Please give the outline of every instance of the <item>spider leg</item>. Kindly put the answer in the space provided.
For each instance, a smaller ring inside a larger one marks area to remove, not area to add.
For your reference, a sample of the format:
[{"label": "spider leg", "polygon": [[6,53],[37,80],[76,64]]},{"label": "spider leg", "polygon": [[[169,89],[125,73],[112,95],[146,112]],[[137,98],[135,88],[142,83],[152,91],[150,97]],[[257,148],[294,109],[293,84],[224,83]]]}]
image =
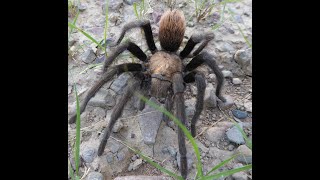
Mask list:
[{"label": "spider leg", "polygon": [[147,44],[149,49],[152,53],[153,54],[155,53],[157,49],[154,42],[152,31],[151,27],[150,22],[149,20],[137,20],[139,21],[134,21],[129,23],[124,26],[120,35],[118,39],[115,44],[114,44],[110,46],[115,46],[119,44],[122,40],[124,37],[125,33],[129,30],[133,28],[140,27],[143,29],[146,39]]},{"label": "spider leg", "polygon": [[[168,92],[168,94],[166,98],[165,105],[165,109],[171,113],[172,111],[173,104],[172,101],[172,92]],[[164,123],[165,121],[168,125],[169,121],[169,117],[164,114],[163,113],[163,117]]]},{"label": "spider leg", "polygon": [[[183,83],[183,79],[182,74],[178,73],[176,73],[173,77],[173,89],[174,95],[175,113],[175,117],[180,120],[183,125],[186,125],[185,110],[185,106],[183,93],[185,88]],[[179,144],[180,162],[180,171],[183,178],[186,179],[187,175],[187,159],[186,154],[187,152],[185,142],[185,136],[181,128],[178,128],[178,140]]]},{"label": "spider leg", "polygon": [[103,137],[99,146],[98,151],[98,156],[101,156],[103,153],[109,137],[110,137],[111,132],[115,123],[117,120],[121,115],[125,105],[131,97],[133,94],[140,86],[141,81],[136,79],[137,78],[133,78],[131,79],[130,79],[124,93],[115,106],[110,119],[109,123],[107,127],[104,131]]},{"label": "spider leg", "polygon": [[140,60],[142,61],[146,61],[147,60],[147,56],[146,55],[136,44],[129,41],[126,41],[117,47],[106,59],[104,63],[103,70],[103,72],[106,72],[109,66],[116,58],[118,56],[123,52],[126,50],[128,50],[136,57]]},{"label": "spider leg", "polygon": [[186,65],[185,70],[187,71],[191,71],[198,67],[199,66],[204,63],[210,67],[214,72],[217,78],[217,80],[216,95],[221,101],[226,102],[226,100],[221,94],[222,87],[224,82],[224,77],[215,60],[213,56],[206,51],[203,51],[203,52],[199,54],[191,60],[189,64]]},{"label": "spider leg", "polygon": [[[142,71],[143,69],[141,64],[133,63],[126,63],[128,64],[123,64],[115,66],[110,68],[108,72],[105,72],[102,76],[98,81],[98,82],[93,85],[93,86],[88,92],[86,96],[80,106],[80,114],[84,111],[89,101],[102,86],[106,83],[116,74],[120,74],[127,71]],[[69,124],[75,123],[76,119],[76,112],[69,120]]]},{"label": "spider leg", "polygon": [[[197,55],[202,51],[204,47],[206,47],[210,40],[214,39],[214,33],[210,32],[205,32],[207,33],[203,33],[193,34],[189,40],[188,41],[185,47],[180,53],[180,58],[183,59],[187,57],[193,57]],[[202,42],[198,48],[191,54],[193,55],[188,56],[195,46],[201,42]]]},{"label": "spider leg", "polygon": [[206,86],[204,73],[193,71],[185,76],[184,77],[184,81],[187,83],[195,82],[197,87],[197,91],[196,106],[195,113],[191,121],[191,133],[194,138],[196,135],[196,130],[195,125],[203,109],[204,99],[205,90]]}]

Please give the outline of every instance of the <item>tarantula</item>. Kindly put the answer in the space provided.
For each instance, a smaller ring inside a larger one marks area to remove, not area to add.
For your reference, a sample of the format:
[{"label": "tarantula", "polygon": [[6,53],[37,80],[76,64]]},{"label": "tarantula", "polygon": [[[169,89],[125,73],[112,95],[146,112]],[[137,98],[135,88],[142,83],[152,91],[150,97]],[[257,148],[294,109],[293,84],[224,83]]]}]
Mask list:
[{"label": "tarantula", "polygon": [[[137,91],[141,92],[145,95],[150,95],[157,98],[165,98],[165,107],[170,113],[173,109],[173,105],[175,105],[175,110],[174,114],[185,126],[186,124],[184,97],[185,83],[190,83],[195,82],[198,93],[196,99],[196,109],[191,121],[191,133],[193,137],[196,135],[195,125],[203,109],[204,95],[206,86],[204,74],[195,69],[202,64],[208,65],[214,72],[217,78],[216,96],[223,102],[227,101],[221,94],[222,86],[224,82],[224,78],[212,55],[205,51],[202,51],[214,37],[213,33],[209,32],[198,34],[193,34],[187,43],[184,49],[179,53],[176,53],[184,37],[185,29],[185,19],[182,11],[174,9],[166,11],[162,16],[160,20],[159,33],[159,39],[162,50],[158,50],[154,42],[150,21],[146,20],[141,20],[132,22],[125,25],[117,41],[112,46],[117,46],[114,51],[106,59],[104,63],[102,77],[89,91],[80,107],[80,113],[83,112],[88,102],[102,86],[110,80],[114,75],[118,75],[124,72],[131,72],[135,75],[129,81],[124,93],[114,108],[108,126],[104,131],[103,137],[98,149],[98,156],[102,155],[116,120],[121,116],[124,107],[130,97]],[[119,45],[127,31],[137,27],[142,28],[146,39],[147,45],[152,54],[150,58],[134,43],[129,41],[123,43]],[[187,176],[187,164],[185,138],[182,130],[178,127],[178,137],[181,167],[180,165],[181,174],[185,179]],[[118,55],[126,50],[129,50],[133,55],[139,59],[142,63],[126,63],[109,67]],[[183,60],[187,57],[193,58],[185,67],[183,64]],[[76,118],[75,114],[70,118],[69,123],[74,123]],[[198,43],[201,43],[195,51],[191,52]],[[164,115],[163,120],[168,123],[168,117]],[[145,107],[141,102],[140,111]]]}]

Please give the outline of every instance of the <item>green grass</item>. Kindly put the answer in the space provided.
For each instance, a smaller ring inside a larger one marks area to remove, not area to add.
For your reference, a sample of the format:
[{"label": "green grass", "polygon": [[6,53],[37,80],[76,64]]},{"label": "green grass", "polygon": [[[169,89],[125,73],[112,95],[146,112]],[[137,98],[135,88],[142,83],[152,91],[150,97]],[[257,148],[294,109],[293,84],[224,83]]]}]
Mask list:
[{"label": "green grass", "polygon": [[145,5],[145,1],[143,0],[139,1],[141,2],[134,2],[133,5],[135,16],[136,16],[138,20],[140,20],[144,18],[145,18],[146,12],[147,14],[147,9]]}]

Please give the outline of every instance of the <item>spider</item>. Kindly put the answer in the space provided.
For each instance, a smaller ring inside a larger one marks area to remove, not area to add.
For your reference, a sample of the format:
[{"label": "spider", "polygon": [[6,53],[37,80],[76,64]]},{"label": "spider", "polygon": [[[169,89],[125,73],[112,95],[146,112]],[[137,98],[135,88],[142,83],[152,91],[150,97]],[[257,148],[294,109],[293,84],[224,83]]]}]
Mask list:
[{"label": "spider", "polygon": [[[191,121],[191,133],[194,138],[196,134],[195,125],[203,109],[204,103],[204,95],[206,86],[204,74],[196,69],[200,65],[205,64],[213,70],[217,78],[216,96],[223,102],[227,100],[221,95],[221,91],[224,81],[223,75],[216,63],[213,56],[206,51],[202,51],[214,37],[213,32],[206,32],[197,34],[193,34],[182,51],[178,54],[177,52],[184,37],[186,26],[184,14],[179,10],[175,9],[166,11],[162,16],[160,20],[159,31],[159,39],[162,49],[158,50],[154,42],[150,21],[146,20],[140,20],[129,23],[124,26],[118,40],[110,46],[116,46],[115,50],[106,59],[103,66],[103,73],[101,79],[90,89],[80,107],[80,114],[84,111],[88,102],[102,86],[106,83],[115,75],[119,75],[124,72],[132,72],[133,76],[129,81],[124,93],[114,108],[108,125],[104,132],[101,142],[98,149],[98,156],[102,155],[115,123],[120,116],[128,99],[132,97],[136,91],[142,92],[142,94],[158,98],[165,98],[165,108],[171,113],[175,109],[174,115],[186,126],[184,96],[185,84],[195,82],[197,88],[196,109]],[[146,39],[147,45],[152,54],[149,58],[134,42],[127,41],[120,44],[126,32],[134,28],[142,28]],[[187,160],[186,153],[185,136],[182,130],[178,127],[178,136],[180,159],[180,170],[182,177],[186,179],[187,175]],[[142,62],[140,63],[128,63],[112,66],[110,68],[111,63],[115,60],[118,55],[126,50],[129,51]],[[183,60],[188,57],[193,59],[185,66],[183,64]],[[69,120],[70,124],[75,122],[76,113]],[[141,100],[139,110],[144,109],[144,104]],[[164,115],[163,120],[168,123],[169,118]],[[191,52],[198,43],[198,48],[191,53]]]}]

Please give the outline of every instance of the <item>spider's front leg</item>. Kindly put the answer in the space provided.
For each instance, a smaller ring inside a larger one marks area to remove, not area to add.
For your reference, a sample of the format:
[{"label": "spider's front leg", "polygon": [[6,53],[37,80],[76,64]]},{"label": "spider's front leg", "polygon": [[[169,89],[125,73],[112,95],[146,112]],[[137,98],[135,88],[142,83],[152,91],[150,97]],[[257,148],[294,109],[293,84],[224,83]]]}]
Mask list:
[{"label": "spider's front leg", "polygon": [[110,136],[112,130],[116,121],[121,115],[125,105],[139,87],[141,82],[141,80],[137,78],[134,78],[130,79],[124,93],[115,106],[110,119],[109,123],[107,127],[104,131],[103,137],[99,146],[98,151],[98,156],[101,156],[103,153],[108,140]]},{"label": "spider's front leg", "polygon": [[[173,77],[173,87],[174,97],[175,111],[174,115],[180,120],[182,124],[186,126],[185,107],[184,97],[183,95],[185,87],[184,87],[182,74],[180,73],[176,73]],[[185,136],[181,128],[178,128],[178,141],[179,145],[180,161],[180,168],[181,174],[184,179],[186,179],[187,175],[187,155],[186,157],[187,152],[185,142]]]},{"label": "spider's front leg", "polygon": [[[123,64],[115,66],[109,69],[109,71],[104,73],[102,76],[93,86],[88,92],[86,96],[82,102],[80,106],[80,114],[84,111],[89,101],[104,84],[111,80],[111,79],[114,75],[118,74],[118,75],[124,72],[131,71],[142,71],[143,69],[141,64],[133,63],[126,63],[128,64]],[[69,120],[69,124],[75,123],[76,119],[76,114],[77,113],[73,114]]]},{"label": "spider's front leg", "polygon": [[[206,33],[201,33],[193,34],[188,41],[185,47],[180,53],[180,58],[183,59],[187,57],[193,57],[199,54],[207,45],[213,38],[214,40],[214,33],[210,32],[204,32]],[[198,43],[199,43],[202,42],[198,48],[191,54],[193,55],[189,55],[190,53]]]},{"label": "spider's front leg", "polygon": [[210,67],[214,72],[217,78],[217,80],[216,95],[221,101],[226,102],[226,100],[221,94],[222,87],[224,83],[224,77],[222,73],[212,55],[205,51],[203,51],[191,60],[189,64],[186,65],[185,70],[186,71],[192,71],[202,64],[204,63]]},{"label": "spider's front leg", "polygon": [[116,58],[117,57],[123,52],[126,50],[128,50],[136,57],[140,60],[144,62],[147,60],[147,56],[146,55],[136,44],[131,42],[132,41],[126,41],[117,47],[106,59],[104,63],[103,70],[104,73],[105,71],[106,73],[107,69]]},{"label": "spider's front leg", "polygon": [[193,71],[185,76],[184,77],[184,82],[186,83],[190,83],[195,82],[196,84],[197,89],[196,106],[195,113],[192,118],[191,123],[191,133],[194,138],[196,135],[196,130],[195,126],[198,119],[203,109],[204,101],[205,90],[206,86],[204,73]]},{"label": "spider's front leg", "polygon": [[122,40],[124,37],[125,33],[129,30],[134,28],[141,27],[144,31],[144,32],[146,39],[147,44],[149,49],[152,53],[153,54],[155,53],[157,49],[154,42],[152,31],[151,27],[150,22],[149,20],[137,20],[139,21],[134,21],[129,23],[124,26],[120,35],[118,39],[115,44],[110,45],[113,46],[115,46],[119,44]]}]

